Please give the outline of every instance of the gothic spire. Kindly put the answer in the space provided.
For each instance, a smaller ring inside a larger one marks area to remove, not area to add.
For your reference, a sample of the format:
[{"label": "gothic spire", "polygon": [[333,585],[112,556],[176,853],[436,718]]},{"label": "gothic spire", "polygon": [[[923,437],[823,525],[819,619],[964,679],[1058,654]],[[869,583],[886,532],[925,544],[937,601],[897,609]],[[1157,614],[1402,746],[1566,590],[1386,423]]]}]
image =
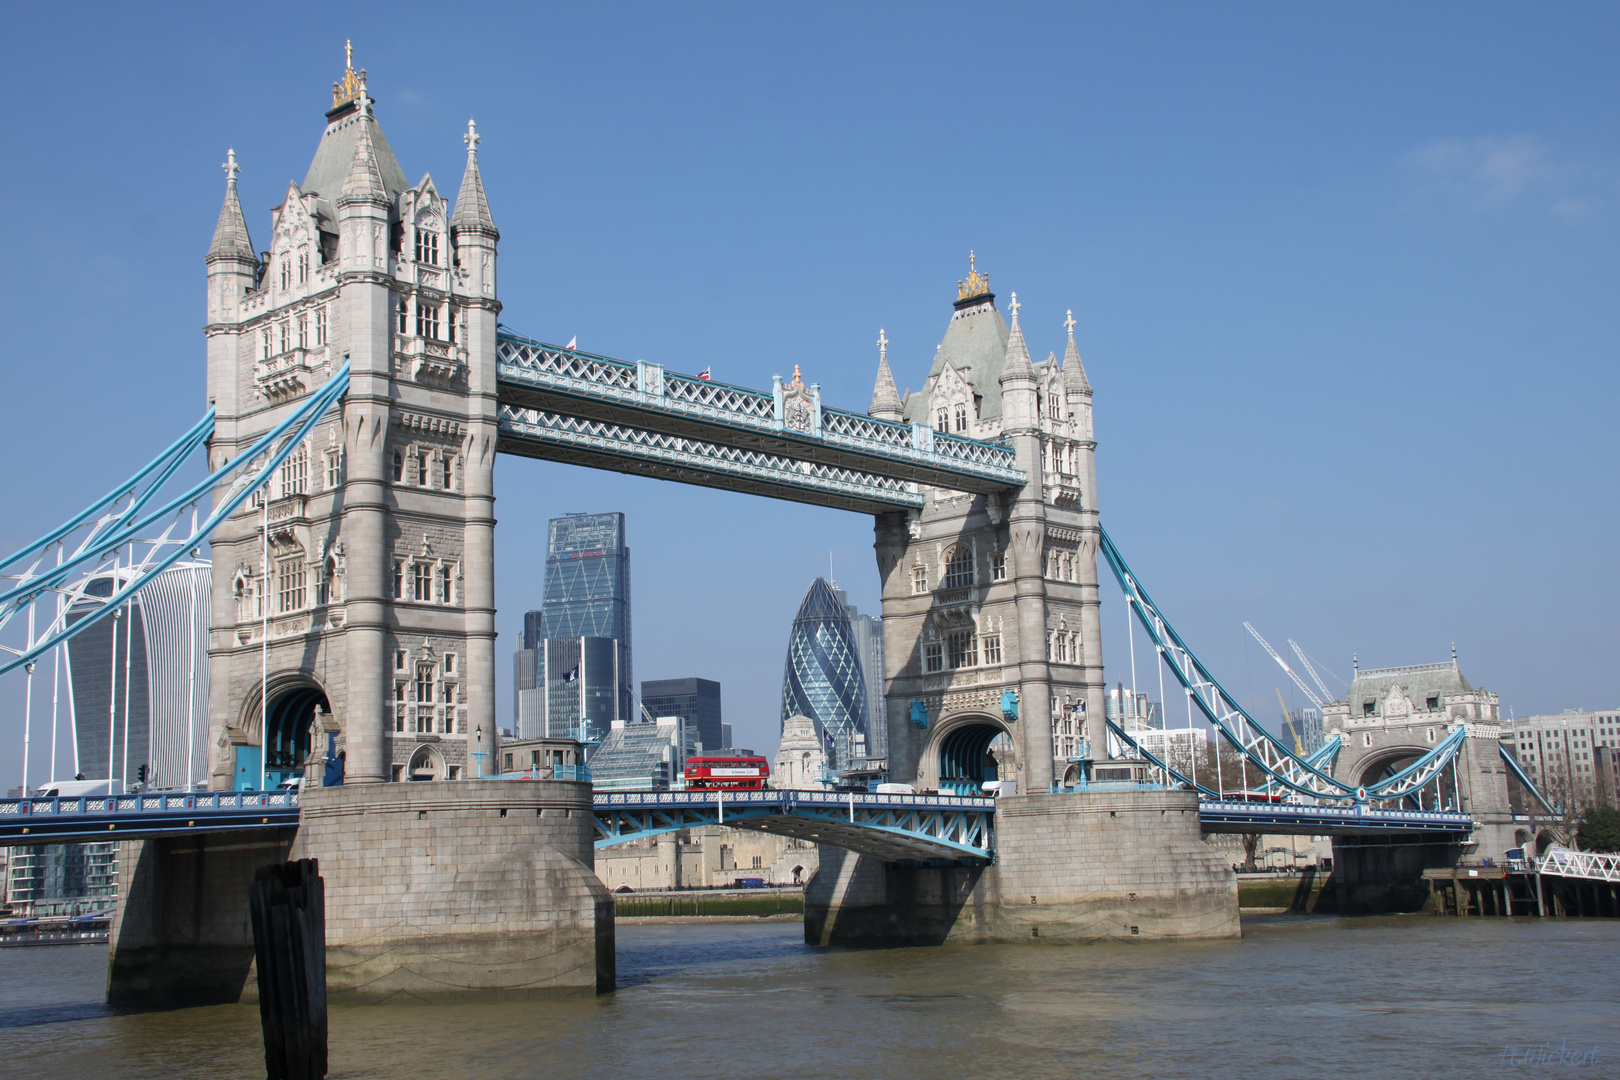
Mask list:
[{"label": "gothic spire", "polygon": [[1089,395],[1093,392],[1079,354],[1074,334],[1075,321],[1071,310],[1069,310],[1064,324],[1068,334],[1067,346],[1063,366],[1065,388],[1066,392]]},{"label": "gothic spire", "polygon": [[884,331],[880,328],[880,335],[877,343],[880,350],[879,366],[869,414],[875,418],[898,421],[902,414],[902,403],[886,357],[886,351],[888,340]]},{"label": "gothic spire", "polygon": [[388,193],[381,174],[371,132],[372,126],[375,122],[371,109],[371,101],[363,84],[358,89],[359,130],[355,153],[342,186],[342,199],[368,199],[381,202],[388,201]]},{"label": "gothic spire", "polygon": [[1014,291],[1011,295],[1009,307],[1011,318],[1010,331],[1000,381],[1003,385],[1014,379],[1034,380],[1034,370],[1029,352],[1019,324],[1018,312],[1021,306]]},{"label": "gothic spire", "polygon": [[208,259],[219,258],[240,258],[256,262],[256,257],[238,198],[236,176],[240,169],[234,155],[234,149],[228,149],[227,161],[222,167],[226,170],[227,182],[225,198],[207,255]]},{"label": "gothic spire", "polygon": [[457,197],[451,224],[453,229],[472,228],[494,229],[493,223],[477,161],[477,147],[482,138],[477,134],[475,122],[469,118],[467,133],[463,137],[468,149],[468,161]]}]

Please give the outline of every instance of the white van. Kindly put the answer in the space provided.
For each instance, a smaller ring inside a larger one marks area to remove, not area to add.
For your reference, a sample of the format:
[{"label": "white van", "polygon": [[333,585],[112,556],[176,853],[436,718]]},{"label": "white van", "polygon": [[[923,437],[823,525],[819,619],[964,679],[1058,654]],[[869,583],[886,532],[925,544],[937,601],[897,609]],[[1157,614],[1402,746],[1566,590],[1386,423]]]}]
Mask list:
[{"label": "white van", "polygon": [[875,789],[875,793],[880,794],[915,794],[915,790],[912,785],[903,783],[879,783]]},{"label": "white van", "polygon": [[121,781],[102,780],[66,780],[52,781],[35,790],[34,797],[72,797],[123,794]]},{"label": "white van", "polygon": [[1016,795],[1017,782],[1013,780],[997,780],[995,781],[987,781],[982,784],[981,789],[984,796],[992,798]]}]

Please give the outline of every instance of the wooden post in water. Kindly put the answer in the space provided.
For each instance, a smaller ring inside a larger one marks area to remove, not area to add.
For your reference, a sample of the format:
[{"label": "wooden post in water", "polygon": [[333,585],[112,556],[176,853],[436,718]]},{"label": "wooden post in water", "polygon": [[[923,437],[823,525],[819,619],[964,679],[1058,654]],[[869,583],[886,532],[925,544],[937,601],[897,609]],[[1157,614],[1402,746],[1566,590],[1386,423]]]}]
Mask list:
[{"label": "wooden post in water", "polygon": [[322,1080],[327,1074],[327,1016],[324,917],[324,883],[318,873],[318,860],[306,859],[260,868],[249,886],[249,907],[254,939],[267,1080]]}]

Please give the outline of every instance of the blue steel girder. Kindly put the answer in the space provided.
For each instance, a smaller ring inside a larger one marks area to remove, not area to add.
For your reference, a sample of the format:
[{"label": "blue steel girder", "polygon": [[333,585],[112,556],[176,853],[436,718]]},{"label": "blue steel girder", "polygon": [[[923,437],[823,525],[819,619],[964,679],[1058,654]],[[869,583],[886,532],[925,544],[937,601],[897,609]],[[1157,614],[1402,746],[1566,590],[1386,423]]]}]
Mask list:
[{"label": "blue steel girder", "polygon": [[299,793],[291,789],[270,791],[171,792],[65,797],[0,799],[0,846],[135,839],[190,833],[241,832],[292,828],[298,826]]},{"label": "blue steel girder", "polygon": [[1250,833],[1349,836],[1441,834],[1460,839],[1470,834],[1475,824],[1469,814],[1451,811],[1376,809],[1360,804],[1350,806],[1238,801],[1201,800],[1199,808],[1202,831],[1206,833]]},{"label": "blue steel girder", "polygon": [[879,513],[923,507],[924,499],[912,483],[789,457],[681,437],[651,430],[503,404],[499,405],[499,451],[506,453],[866,513]]},{"label": "blue steel girder", "polygon": [[752,792],[617,792],[596,794],[596,847],[601,848],[665,833],[707,825],[747,828],[840,847],[889,862],[936,860],[986,862],[993,858],[993,800],[970,797],[883,795],[788,790]]},{"label": "blue steel girder", "polygon": [[629,363],[505,334],[499,336],[498,391],[501,405],[590,420],[887,478],[969,492],[993,492],[1022,486],[1027,481],[1010,446],[936,432],[932,427],[881,420],[857,413],[818,405],[800,428],[786,421],[781,393],[758,391],[666,371],[648,362]]},{"label": "blue steel girder", "polygon": [[1370,800],[1400,800],[1421,790],[1454,760],[1467,740],[1467,726],[1459,723],[1439,744],[1400,771],[1362,788],[1342,781],[1323,769],[1331,757],[1302,758],[1251,718],[1179,637],[1125,561],[1105,529],[1100,531],[1100,551],[1108,563],[1137,620],[1148,633],[1160,657],[1219,734],[1263,773],[1267,790],[1286,790],[1311,798],[1345,804]]}]

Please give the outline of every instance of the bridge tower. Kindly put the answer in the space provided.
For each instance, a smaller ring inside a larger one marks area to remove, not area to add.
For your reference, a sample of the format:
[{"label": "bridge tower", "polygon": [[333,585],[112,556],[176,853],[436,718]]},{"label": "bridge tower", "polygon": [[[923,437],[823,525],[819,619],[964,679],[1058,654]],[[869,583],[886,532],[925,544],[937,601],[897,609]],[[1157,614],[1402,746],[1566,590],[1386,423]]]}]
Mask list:
[{"label": "bridge tower", "polygon": [[1013,294],[1010,326],[998,309],[987,276],[971,264],[922,390],[900,400],[882,341],[871,415],[979,439],[1011,441],[1029,483],[1014,493],[976,495],[929,487],[922,510],[877,516],[875,546],[882,585],[890,775],[921,786],[976,793],[985,779],[1017,780],[1020,792],[1044,792],[1087,747],[1086,717],[1101,717],[1103,690],[1097,579],[1098,528],[1091,390],[1075,341],[1071,314],[1065,358],[1032,363]]},{"label": "bridge tower", "polygon": [[341,408],[297,450],[261,497],[214,534],[214,615],[210,641],[212,786],[257,786],[261,745],[268,783],[314,767],[333,741],[351,785],[429,776],[442,780],[478,776],[478,753],[494,754],[493,466],[495,447],[496,231],[478,170],[476,129],[468,122],[466,168],[452,214],[430,175],[410,186],[378,123],[364,76],[349,64],[335,87],[323,134],[302,183],[291,182],[273,216],[269,251],[254,253],[237,195],[234,151],[228,163],[225,201],[208,255],[208,396],[218,415],[209,458],[216,468],[273,426],[295,403],[349,362],[349,388]]}]

